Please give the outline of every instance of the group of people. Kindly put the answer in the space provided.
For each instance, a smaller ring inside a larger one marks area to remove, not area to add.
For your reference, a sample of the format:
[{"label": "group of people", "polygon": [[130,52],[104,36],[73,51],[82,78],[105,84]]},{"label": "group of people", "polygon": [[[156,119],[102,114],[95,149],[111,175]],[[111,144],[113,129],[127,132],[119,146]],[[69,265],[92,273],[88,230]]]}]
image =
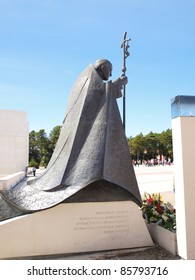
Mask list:
[{"label": "group of people", "polygon": [[161,159],[163,160],[159,159],[152,159],[154,158],[147,160],[142,160],[142,163],[141,160],[137,160],[137,161],[133,159],[132,161],[133,165],[133,166],[137,166],[139,167],[140,165],[145,166],[149,166],[147,167],[151,166],[162,165],[162,166],[169,165],[170,167],[171,163],[172,165],[171,158],[166,159],[166,158]]}]

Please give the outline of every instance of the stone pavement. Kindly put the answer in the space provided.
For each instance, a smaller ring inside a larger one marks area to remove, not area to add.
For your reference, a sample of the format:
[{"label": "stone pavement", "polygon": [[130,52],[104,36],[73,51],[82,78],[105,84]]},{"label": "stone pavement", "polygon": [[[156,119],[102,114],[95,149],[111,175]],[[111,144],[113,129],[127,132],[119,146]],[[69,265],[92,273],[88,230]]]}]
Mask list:
[{"label": "stone pavement", "polygon": [[156,243],[153,247],[145,248],[128,249],[114,250],[98,252],[88,252],[84,253],[66,254],[57,255],[43,256],[38,256],[21,258],[17,258],[17,260],[181,260],[181,257],[177,255],[174,255],[169,252],[158,245]]},{"label": "stone pavement", "polygon": [[[73,256],[69,256],[69,259],[81,259],[102,260],[177,260],[181,259],[178,255],[174,255],[157,245],[153,245],[155,246],[151,248],[133,249],[118,250],[106,252],[102,252],[90,254]],[[67,256],[66,259],[68,259]],[[64,259],[66,258],[61,258]]]},{"label": "stone pavement", "polygon": [[168,201],[172,203],[173,205],[175,204],[174,183],[174,165],[168,166],[169,165],[165,166],[158,166],[150,167],[144,166],[136,167],[134,168],[138,184],[141,194],[142,195],[146,192],[151,194],[154,193],[159,193],[163,196],[163,201],[168,202]]},{"label": "stone pavement", "polygon": [[181,259],[178,255],[174,255],[157,245],[154,245],[154,247],[150,248],[133,249],[115,250],[110,251],[106,252],[102,252],[87,254],[78,254],[66,256],[62,256],[58,259],[80,260],[177,260]]}]

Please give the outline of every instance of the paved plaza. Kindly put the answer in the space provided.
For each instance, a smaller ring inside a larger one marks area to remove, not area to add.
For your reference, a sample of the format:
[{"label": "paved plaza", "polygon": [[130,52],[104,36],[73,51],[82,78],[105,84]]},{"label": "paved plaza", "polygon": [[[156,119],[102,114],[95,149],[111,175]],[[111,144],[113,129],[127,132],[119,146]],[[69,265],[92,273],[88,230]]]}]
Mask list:
[{"label": "paved plaza", "polygon": [[174,187],[174,165],[168,166],[170,165],[163,166],[159,165],[161,166],[149,166],[151,167],[145,166],[136,166],[135,169],[136,176],[141,194],[142,195],[146,192],[151,194],[154,193],[159,193],[162,195],[163,201],[167,202],[171,202],[174,206],[175,202]]}]

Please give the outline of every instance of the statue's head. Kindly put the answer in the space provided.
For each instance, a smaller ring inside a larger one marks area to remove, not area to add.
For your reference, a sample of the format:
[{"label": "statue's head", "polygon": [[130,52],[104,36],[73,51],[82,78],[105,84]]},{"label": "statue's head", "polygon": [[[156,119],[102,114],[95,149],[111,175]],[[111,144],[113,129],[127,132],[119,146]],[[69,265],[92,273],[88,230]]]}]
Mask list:
[{"label": "statue's head", "polygon": [[112,77],[112,65],[110,61],[106,59],[100,59],[95,62],[94,67],[98,72],[102,78],[104,80],[108,80],[111,75]]}]

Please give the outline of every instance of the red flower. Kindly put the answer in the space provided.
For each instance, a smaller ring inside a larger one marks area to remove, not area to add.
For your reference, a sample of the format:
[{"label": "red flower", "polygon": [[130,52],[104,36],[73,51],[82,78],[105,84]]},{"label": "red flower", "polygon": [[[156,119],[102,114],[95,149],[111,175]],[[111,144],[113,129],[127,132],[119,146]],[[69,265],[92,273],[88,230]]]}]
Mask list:
[{"label": "red flower", "polygon": [[152,204],[153,202],[153,201],[152,197],[150,197],[146,199],[147,203]]},{"label": "red flower", "polygon": [[160,207],[160,203],[159,201],[156,205],[157,210],[161,215],[163,212],[163,210],[161,206]]}]

